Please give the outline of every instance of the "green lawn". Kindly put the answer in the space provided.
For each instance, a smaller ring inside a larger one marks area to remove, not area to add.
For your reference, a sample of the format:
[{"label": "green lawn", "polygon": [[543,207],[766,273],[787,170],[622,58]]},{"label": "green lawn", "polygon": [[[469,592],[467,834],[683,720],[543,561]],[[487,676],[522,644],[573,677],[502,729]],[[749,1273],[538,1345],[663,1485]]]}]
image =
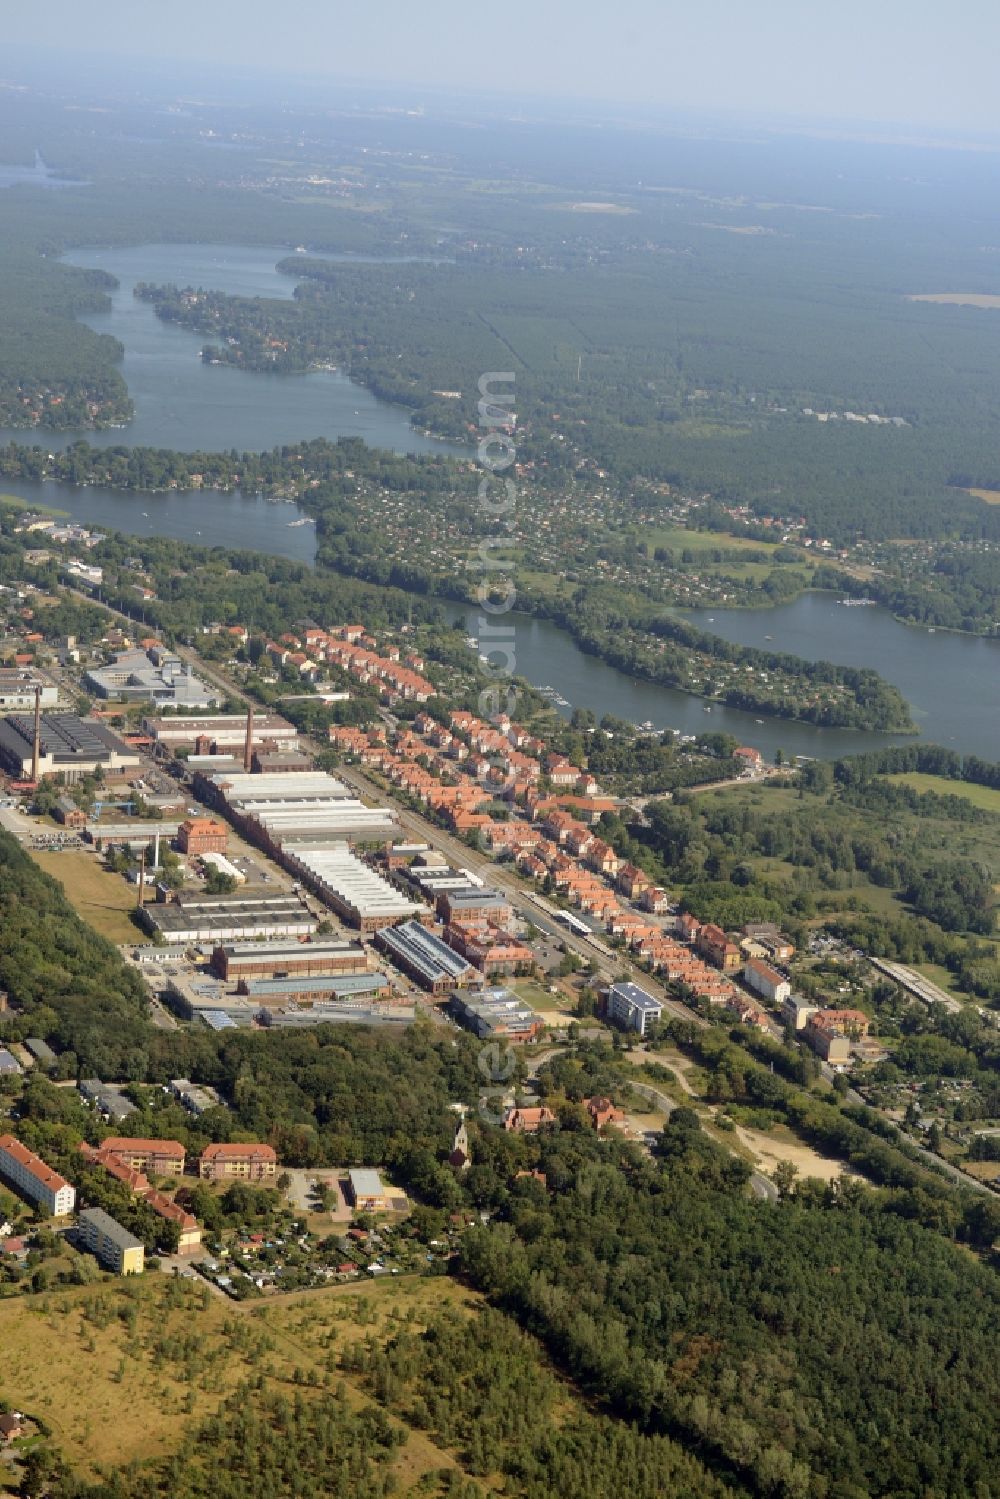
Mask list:
[{"label": "green lawn", "polygon": [[1000,814],[1000,790],[938,776],[917,772],[909,772],[889,775],[884,778],[891,782],[908,785],[921,793],[932,792],[942,795],[954,795],[969,801],[982,810]]}]

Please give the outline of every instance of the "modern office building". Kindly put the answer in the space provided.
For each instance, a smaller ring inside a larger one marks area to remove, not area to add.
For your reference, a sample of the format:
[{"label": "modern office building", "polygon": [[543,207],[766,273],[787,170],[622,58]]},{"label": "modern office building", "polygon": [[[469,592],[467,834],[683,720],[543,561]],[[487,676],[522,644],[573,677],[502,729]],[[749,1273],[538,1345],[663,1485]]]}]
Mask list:
[{"label": "modern office building", "polygon": [[455,1019],[479,1038],[503,1037],[514,1044],[535,1039],[545,1026],[533,1009],[507,988],[495,988],[471,993],[456,993],[451,996],[450,1009]]},{"label": "modern office building", "polygon": [[83,1245],[94,1254],[105,1267],[120,1275],[140,1274],[144,1268],[144,1247],[141,1241],[102,1209],[94,1207],[83,1210],[79,1215],[78,1236]]},{"label": "modern office building", "polygon": [[129,702],[148,702],[163,706],[169,705],[192,709],[213,707],[218,701],[219,693],[194,675],[190,666],[183,663],[179,657],[164,647],[157,646],[146,649],[133,649],[120,653],[110,665],[90,668],[84,676],[84,684],[99,697]]},{"label": "modern office building", "polygon": [[660,1019],[663,1007],[661,1002],[632,982],[622,981],[611,985],[608,997],[607,1011],[609,1018],[617,1022],[627,1029],[634,1030],[645,1036],[648,1025]]}]

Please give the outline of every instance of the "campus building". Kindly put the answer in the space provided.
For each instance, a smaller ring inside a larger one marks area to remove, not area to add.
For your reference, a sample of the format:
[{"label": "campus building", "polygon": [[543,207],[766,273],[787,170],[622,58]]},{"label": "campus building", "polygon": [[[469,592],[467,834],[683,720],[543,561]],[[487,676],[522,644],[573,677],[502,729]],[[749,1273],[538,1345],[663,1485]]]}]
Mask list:
[{"label": "campus building", "polygon": [[375,1212],[389,1210],[389,1201],[387,1193],[378,1171],[373,1169],[352,1169],[349,1173],[350,1196],[354,1207],[359,1211]]}]

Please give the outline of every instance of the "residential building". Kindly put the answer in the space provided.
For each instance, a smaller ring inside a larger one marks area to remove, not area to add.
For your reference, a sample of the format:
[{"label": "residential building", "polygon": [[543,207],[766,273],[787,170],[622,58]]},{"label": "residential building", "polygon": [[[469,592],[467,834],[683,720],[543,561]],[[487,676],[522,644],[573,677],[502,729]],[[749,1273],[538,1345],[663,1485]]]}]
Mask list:
[{"label": "residential building", "polygon": [[782,1003],[781,1017],[784,1023],[796,1031],[803,1031],[810,1019],[818,1012],[818,1006],[798,995],[790,994]]},{"label": "residential building", "polygon": [[845,1036],[854,1039],[867,1037],[870,1026],[870,1019],[866,1013],[856,1009],[843,1009],[832,1008],[818,1010],[809,1023],[833,1034]]},{"label": "residential building", "polygon": [[740,967],[743,960],[739,946],[728,938],[725,932],[716,925],[710,923],[701,927],[695,940],[696,949],[714,966],[726,973],[735,973]]},{"label": "residential building", "polygon": [[504,1115],[504,1129],[510,1132],[521,1133],[536,1133],[541,1127],[556,1124],[556,1117],[552,1110],[546,1106],[519,1108],[511,1105]]},{"label": "residential building", "polygon": [[23,1070],[20,1063],[6,1047],[0,1046],[0,1076],[16,1076],[21,1074]]},{"label": "residential building", "polygon": [[743,966],[743,981],[755,992],[771,1003],[782,1004],[791,994],[791,985],[788,979],[759,959],[752,958]]},{"label": "residential building", "polygon": [[245,1143],[213,1144],[206,1147],[199,1160],[199,1174],[202,1179],[216,1181],[239,1180],[254,1182],[273,1181],[277,1173],[277,1157],[273,1148],[265,1143]]},{"label": "residential building", "polygon": [[610,1098],[603,1096],[596,1096],[583,1099],[583,1106],[595,1130],[599,1132],[608,1125],[622,1125],[625,1120],[625,1115],[622,1110],[614,1106]]},{"label": "residential building", "polygon": [[72,1212],[76,1201],[75,1188],[11,1134],[0,1135],[0,1176],[24,1197],[41,1207],[52,1216],[62,1216]]},{"label": "residential building", "polygon": [[111,1084],[104,1084],[98,1079],[82,1079],[78,1085],[82,1097],[97,1108],[104,1117],[119,1124],[137,1110],[135,1104],[123,1094],[120,1089]]},{"label": "residential building", "polygon": [[612,983],[608,994],[607,1015],[627,1029],[632,1029],[644,1036],[649,1025],[659,1020],[663,1009],[662,1003],[637,985],[628,981]]},{"label": "residential building", "polygon": [[846,1065],[851,1061],[851,1041],[846,1037],[815,1026],[811,1020],[805,1029],[804,1036],[819,1056],[832,1065]]},{"label": "residential building", "polygon": [[120,1275],[140,1274],[144,1268],[144,1248],[143,1243],[101,1208],[87,1208],[80,1213],[77,1232],[81,1241],[107,1268]]},{"label": "residential building", "polygon": [[185,1159],[185,1148],[179,1141],[121,1137],[108,1137],[101,1142],[100,1151],[114,1156],[120,1161],[133,1169],[153,1175],[168,1175],[179,1176],[183,1174]]}]

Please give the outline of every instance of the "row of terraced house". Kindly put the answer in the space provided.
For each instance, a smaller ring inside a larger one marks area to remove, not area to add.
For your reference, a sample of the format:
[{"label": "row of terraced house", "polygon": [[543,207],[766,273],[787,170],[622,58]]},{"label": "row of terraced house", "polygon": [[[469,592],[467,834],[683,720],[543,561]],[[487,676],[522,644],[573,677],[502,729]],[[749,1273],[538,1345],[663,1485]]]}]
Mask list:
[{"label": "row of terraced house", "polygon": [[[493,856],[512,855],[520,872],[536,881],[551,880],[555,890],[580,911],[602,922],[608,934],[620,938],[655,971],[713,1005],[725,1005],[746,1024],[767,1025],[764,1011],[731,979],[744,965],[744,950],[720,929],[688,920],[672,935],[649,917],[665,915],[670,899],[639,867],[621,859],[593,828],[603,813],[618,809],[619,802],[603,795],[591,774],[547,750],[544,743],[501,713],[487,723],[468,711],[457,710],[442,725],[425,710],[391,739],[382,726],[369,731],[331,726],[330,741],[419,802],[460,836],[474,832]],[[444,938],[471,958],[467,936],[451,927]],[[501,802],[508,813],[503,819],[491,815]]]}]

